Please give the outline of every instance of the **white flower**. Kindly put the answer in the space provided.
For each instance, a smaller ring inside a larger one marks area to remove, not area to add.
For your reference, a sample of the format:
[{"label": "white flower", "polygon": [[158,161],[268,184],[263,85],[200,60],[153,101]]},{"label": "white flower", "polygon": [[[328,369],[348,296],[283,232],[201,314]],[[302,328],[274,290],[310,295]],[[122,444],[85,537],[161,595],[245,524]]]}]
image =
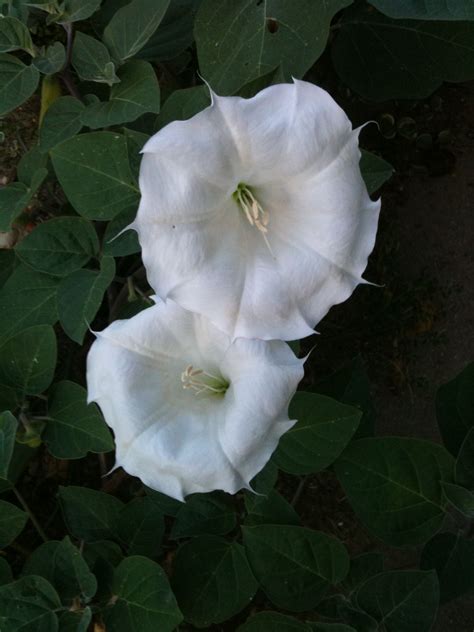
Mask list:
[{"label": "white flower", "polygon": [[115,434],[117,464],[152,488],[178,499],[192,493],[221,489],[231,493],[249,485],[249,481],[262,469],[275,449],[281,435],[295,424],[288,417],[288,404],[303,374],[303,360],[298,360],[285,342],[238,339],[233,341],[203,317],[184,310],[171,301],[158,303],[128,320],[116,321],[97,335],[88,357],[87,378],[90,401],[96,401]]},{"label": "white flower", "polygon": [[358,130],[353,130],[348,118],[328,93],[312,84],[295,80],[293,84],[280,84],[269,87],[250,99],[212,96],[212,105],[189,120],[173,122],[154,135],[144,147],[140,175],[141,203],[133,227],[138,233],[150,284],[162,299],[170,298],[185,308],[204,315],[230,336],[292,340],[311,335],[314,326],[332,306],[348,298],[359,282],[374,244],[380,204],[370,200],[359,170]]}]

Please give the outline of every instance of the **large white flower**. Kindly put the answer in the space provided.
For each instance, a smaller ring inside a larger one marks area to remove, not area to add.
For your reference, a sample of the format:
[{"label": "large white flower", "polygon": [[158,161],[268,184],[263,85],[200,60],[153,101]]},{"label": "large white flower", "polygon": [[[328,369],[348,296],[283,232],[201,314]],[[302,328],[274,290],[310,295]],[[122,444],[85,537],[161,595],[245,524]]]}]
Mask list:
[{"label": "large white flower", "polygon": [[221,489],[231,493],[249,485],[249,481],[262,469],[275,449],[279,439],[295,422],[288,419],[288,404],[303,374],[303,360],[298,360],[285,342],[242,339],[232,340],[203,317],[184,310],[171,300],[149,308],[128,320],[115,321],[97,336],[88,356],[87,376],[89,401],[97,401],[115,434],[117,464],[152,488],[179,499],[191,493]]},{"label": "large white flower", "polygon": [[358,130],[353,130],[348,118],[327,92],[309,83],[295,80],[293,84],[280,84],[269,87],[250,99],[212,96],[212,105],[189,120],[172,122],[155,135],[144,145],[140,176],[141,201],[136,219],[132,226],[138,233],[150,284],[162,299],[170,298],[187,309],[203,314],[232,337],[258,337],[264,339],[296,339],[312,334],[314,326],[332,306],[348,298],[359,282],[374,244],[380,204],[370,200],[359,170]]}]

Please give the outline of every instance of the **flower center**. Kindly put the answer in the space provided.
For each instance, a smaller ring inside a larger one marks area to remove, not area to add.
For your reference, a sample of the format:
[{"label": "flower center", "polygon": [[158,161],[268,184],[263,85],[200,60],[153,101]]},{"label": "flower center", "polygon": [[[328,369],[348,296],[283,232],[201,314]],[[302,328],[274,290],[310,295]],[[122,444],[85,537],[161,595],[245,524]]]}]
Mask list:
[{"label": "flower center", "polygon": [[188,365],[181,375],[181,381],[183,385],[183,389],[188,389],[193,390],[195,395],[207,392],[209,394],[222,395],[227,391],[229,384],[224,378],[213,375],[201,369]]},{"label": "flower center", "polygon": [[266,244],[271,254],[273,255],[266,233],[268,232],[268,226],[270,217],[268,211],[264,209],[257,199],[249,186],[244,183],[239,183],[236,190],[232,195],[233,198],[244,213],[250,225],[255,227],[261,233]]}]

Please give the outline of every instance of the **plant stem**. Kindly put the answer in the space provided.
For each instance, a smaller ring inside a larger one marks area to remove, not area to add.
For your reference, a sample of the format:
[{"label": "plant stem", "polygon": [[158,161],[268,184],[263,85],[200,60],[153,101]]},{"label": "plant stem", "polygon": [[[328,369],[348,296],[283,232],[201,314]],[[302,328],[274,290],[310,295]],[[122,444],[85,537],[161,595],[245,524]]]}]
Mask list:
[{"label": "plant stem", "polygon": [[301,479],[293,497],[290,504],[294,507],[298,501],[302,493],[307,480],[307,476],[305,476],[301,478]]},{"label": "plant stem", "polygon": [[28,514],[30,519],[37,531],[43,541],[46,542],[49,540],[47,536],[31,510],[27,504],[23,497],[17,489],[16,487],[13,487],[13,491],[15,494],[18,500],[24,509]]}]

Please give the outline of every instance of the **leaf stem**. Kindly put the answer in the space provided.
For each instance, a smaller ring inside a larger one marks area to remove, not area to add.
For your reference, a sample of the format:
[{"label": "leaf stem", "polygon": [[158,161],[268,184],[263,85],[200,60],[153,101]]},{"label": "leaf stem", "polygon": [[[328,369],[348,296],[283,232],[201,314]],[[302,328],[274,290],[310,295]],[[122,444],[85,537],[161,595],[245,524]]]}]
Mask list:
[{"label": "leaf stem", "polygon": [[305,486],[307,480],[307,476],[303,476],[300,480],[297,488],[294,494],[290,504],[294,507],[297,503],[300,498]]},{"label": "leaf stem", "polygon": [[20,493],[15,486],[12,487],[13,491],[23,508],[29,516],[32,523],[36,529],[39,535],[44,542],[47,542],[49,539],[42,528],[35,516],[31,510],[23,497]]}]

